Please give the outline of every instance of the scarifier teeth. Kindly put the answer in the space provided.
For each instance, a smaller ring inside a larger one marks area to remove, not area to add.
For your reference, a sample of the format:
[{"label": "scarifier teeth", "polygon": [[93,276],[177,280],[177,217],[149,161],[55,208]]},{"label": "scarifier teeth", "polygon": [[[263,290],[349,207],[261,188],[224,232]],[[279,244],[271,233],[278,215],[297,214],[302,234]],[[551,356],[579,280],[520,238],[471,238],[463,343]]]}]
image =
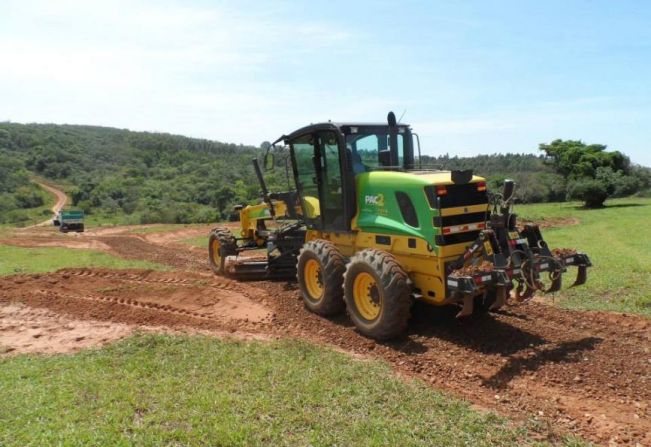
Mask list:
[{"label": "scarifier teeth", "polygon": [[571,287],[579,286],[584,284],[587,280],[587,266],[585,265],[578,265],[577,277],[575,281],[572,285]]},{"label": "scarifier teeth", "polygon": [[550,286],[548,289],[544,290],[544,293],[551,293],[556,292],[560,290],[562,286],[562,276],[561,272],[550,272],[550,276],[554,273],[557,275],[554,277],[552,277],[552,281]]},{"label": "scarifier teeth", "polygon": [[460,318],[469,316],[473,313],[474,307],[474,298],[472,295],[466,294],[463,298],[463,305],[461,310],[457,313],[456,318]]},{"label": "scarifier teeth", "polygon": [[497,310],[504,306],[506,302],[506,300],[507,292],[506,287],[497,287],[496,290],[496,298],[492,305],[490,306],[489,310]]},{"label": "scarifier teeth", "polygon": [[532,298],[536,290],[526,285],[526,290],[523,283],[519,283],[519,284],[515,291],[515,298],[518,303],[522,303]]}]

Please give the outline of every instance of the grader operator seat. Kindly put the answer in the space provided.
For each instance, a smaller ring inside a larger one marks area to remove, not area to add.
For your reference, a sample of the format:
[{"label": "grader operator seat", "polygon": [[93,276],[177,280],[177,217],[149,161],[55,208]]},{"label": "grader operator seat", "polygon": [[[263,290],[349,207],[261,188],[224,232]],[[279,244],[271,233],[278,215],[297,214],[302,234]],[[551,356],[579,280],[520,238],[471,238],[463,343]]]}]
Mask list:
[{"label": "grader operator seat", "polygon": [[360,174],[364,172],[368,172],[368,167],[364,164],[360,155],[357,151],[353,152],[352,149],[348,149],[351,161],[353,171],[354,175]]}]

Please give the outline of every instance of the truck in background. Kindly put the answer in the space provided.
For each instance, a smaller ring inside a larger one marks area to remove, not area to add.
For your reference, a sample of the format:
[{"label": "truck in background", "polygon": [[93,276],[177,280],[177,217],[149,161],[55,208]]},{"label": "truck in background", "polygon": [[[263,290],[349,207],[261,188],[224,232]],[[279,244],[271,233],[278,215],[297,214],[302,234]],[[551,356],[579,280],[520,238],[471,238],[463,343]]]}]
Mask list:
[{"label": "truck in background", "polygon": [[72,231],[77,232],[84,232],[84,214],[83,210],[67,209],[63,209],[56,213],[52,224],[59,227],[60,232],[65,233]]}]

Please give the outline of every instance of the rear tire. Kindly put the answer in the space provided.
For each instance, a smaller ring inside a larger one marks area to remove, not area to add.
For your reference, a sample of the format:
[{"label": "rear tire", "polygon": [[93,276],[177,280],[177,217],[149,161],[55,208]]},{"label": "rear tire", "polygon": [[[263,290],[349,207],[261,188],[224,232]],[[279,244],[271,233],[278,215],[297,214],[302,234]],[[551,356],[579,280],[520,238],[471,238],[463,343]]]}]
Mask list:
[{"label": "rear tire", "polygon": [[237,242],[230,230],[222,228],[215,228],[210,233],[208,246],[209,254],[209,264],[214,273],[227,277],[227,273],[225,269],[225,260],[227,256],[235,255],[237,252]]},{"label": "rear tire", "polygon": [[360,332],[366,336],[379,340],[386,340],[400,335],[407,329],[411,305],[409,277],[393,255],[382,251],[373,249],[366,249],[354,255],[346,267],[344,278],[344,294],[346,306],[351,319]]},{"label": "rear tire", "polygon": [[330,316],[342,312],[345,308],[342,285],[345,268],[345,259],[334,244],[325,240],[314,240],[304,244],[299,253],[297,265],[297,279],[305,306],[311,311],[322,316]]}]

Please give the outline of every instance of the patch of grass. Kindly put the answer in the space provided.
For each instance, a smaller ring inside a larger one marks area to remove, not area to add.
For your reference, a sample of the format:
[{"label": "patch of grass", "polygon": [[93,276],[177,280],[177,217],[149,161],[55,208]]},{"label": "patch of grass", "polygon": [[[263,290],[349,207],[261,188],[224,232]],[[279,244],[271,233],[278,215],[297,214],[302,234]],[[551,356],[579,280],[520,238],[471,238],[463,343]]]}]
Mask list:
[{"label": "patch of grass", "polygon": [[138,335],[103,349],[50,357],[20,356],[0,361],[0,445],[402,445],[463,445],[484,446],[515,445],[526,439],[523,431],[514,429],[507,421],[494,415],[474,411],[467,404],[432,390],[419,381],[405,381],[395,376],[386,364],[373,361],[354,360],[344,354],[296,341],[284,341],[271,343],[224,341],[199,336],[189,337],[154,335]]},{"label": "patch of grass", "polygon": [[84,222],[86,228],[111,227],[121,225],[127,225],[140,224],[140,220],[138,216],[132,218],[119,211],[112,214],[104,214],[94,213],[85,215]]},{"label": "patch of grass", "polygon": [[0,245],[0,275],[6,275],[22,273],[38,273],[58,270],[62,268],[75,267],[101,267],[118,269],[123,268],[137,268],[165,270],[165,266],[144,261],[127,260],[94,250],[61,248],[57,247],[31,248],[17,247],[6,245]]},{"label": "patch of grass", "polygon": [[198,236],[181,240],[180,242],[190,245],[202,248],[204,248],[208,247],[208,241],[209,239],[208,235],[201,235],[203,236]]},{"label": "patch of grass", "polygon": [[43,206],[32,208],[16,209],[8,212],[6,221],[10,223],[0,224],[0,227],[10,228],[19,227],[23,227],[40,223],[53,216],[51,209],[56,204],[56,197],[39,187],[38,185],[34,184],[33,187],[35,192],[43,198]]},{"label": "patch of grass", "polygon": [[[516,207],[516,213],[528,219],[576,217],[580,220],[581,224],[544,229],[543,235],[551,247],[575,248],[588,254],[594,265],[589,271],[588,282],[583,286],[571,289],[564,289],[560,295],[562,305],[572,308],[629,312],[651,316],[651,198],[628,198],[607,201],[607,207],[600,209],[582,209],[578,203],[523,205]],[[570,277],[568,272],[566,276],[569,285]]]}]

